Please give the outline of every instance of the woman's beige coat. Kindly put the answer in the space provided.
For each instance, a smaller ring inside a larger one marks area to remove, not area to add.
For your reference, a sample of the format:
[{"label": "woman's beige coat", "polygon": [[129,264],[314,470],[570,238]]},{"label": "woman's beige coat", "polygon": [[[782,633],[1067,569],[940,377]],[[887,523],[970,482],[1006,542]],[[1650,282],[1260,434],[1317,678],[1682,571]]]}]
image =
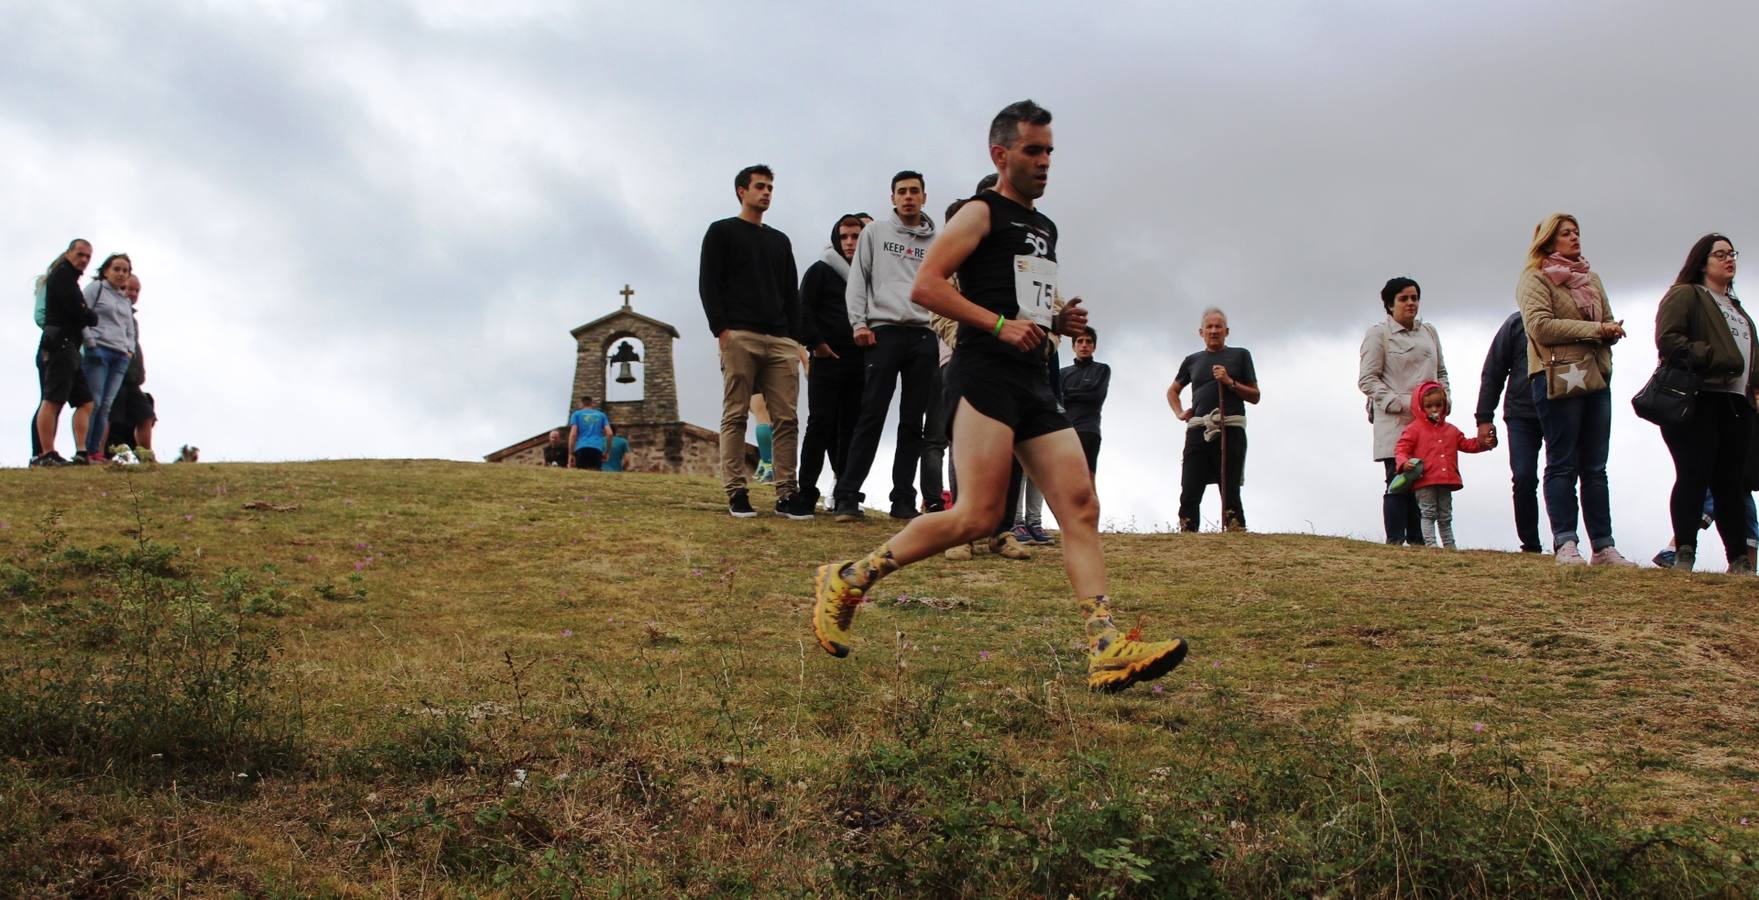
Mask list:
[{"label": "woman's beige coat", "polygon": [[1409,403],[1411,393],[1420,383],[1432,380],[1441,383],[1452,396],[1438,335],[1434,328],[1418,319],[1409,330],[1390,317],[1368,329],[1359,351],[1359,388],[1368,398],[1370,419],[1373,423],[1373,459],[1393,458],[1397,440],[1414,416]]}]

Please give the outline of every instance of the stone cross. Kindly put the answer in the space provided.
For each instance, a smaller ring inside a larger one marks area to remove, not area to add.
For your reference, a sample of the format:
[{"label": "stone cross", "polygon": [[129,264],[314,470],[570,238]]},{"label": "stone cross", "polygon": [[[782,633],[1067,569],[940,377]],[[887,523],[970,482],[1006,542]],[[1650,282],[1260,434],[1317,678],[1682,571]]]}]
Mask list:
[{"label": "stone cross", "polygon": [[629,309],[631,305],[631,298],[635,292],[630,286],[626,283],[621,291],[618,292],[624,299],[623,305],[625,309]]}]

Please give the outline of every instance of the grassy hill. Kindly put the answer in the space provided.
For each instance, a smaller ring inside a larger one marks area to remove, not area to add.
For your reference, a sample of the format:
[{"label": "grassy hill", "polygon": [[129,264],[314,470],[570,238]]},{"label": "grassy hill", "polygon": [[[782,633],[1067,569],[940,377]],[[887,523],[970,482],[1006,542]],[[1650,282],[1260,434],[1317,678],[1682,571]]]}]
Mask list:
[{"label": "grassy hill", "polygon": [[855,655],[839,662],[818,651],[807,628],[810,567],[868,550],[891,532],[889,519],[857,526],[726,517],[717,487],[704,480],[430,462],[355,461],[284,465],[177,465],[135,470],[0,470],[0,894],[772,896],[842,894],[1012,896],[1755,895],[1759,871],[1759,582],[1731,576],[1557,568],[1545,557],[1398,549],[1338,539],[1283,535],[1106,535],[1113,590],[1124,620],[1193,641],[1191,658],[1160,684],[1106,697],[1086,693],[1078,619],[1054,548],[1031,560],[929,561],[883,581],[857,621]]}]

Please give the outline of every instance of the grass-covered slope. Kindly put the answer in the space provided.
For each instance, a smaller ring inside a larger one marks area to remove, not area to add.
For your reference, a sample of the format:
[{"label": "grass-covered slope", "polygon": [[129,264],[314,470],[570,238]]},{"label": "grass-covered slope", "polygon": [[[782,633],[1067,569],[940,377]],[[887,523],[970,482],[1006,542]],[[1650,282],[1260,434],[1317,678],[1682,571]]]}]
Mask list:
[{"label": "grass-covered slope", "polygon": [[1545,557],[1393,549],[1340,539],[1277,535],[1106,535],[1112,592],[1124,621],[1193,641],[1191,658],[1163,682],[1109,698],[1086,693],[1078,618],[1054,548],[1027,562],[931,560],[883,581],[857,620],[855,655],[839,662],[816,649],[807,626],[811,566],[876,546],[892,526],[730,519],[709,481],[432,462],[328,463],[0,472],[0,894],[493,895],[1441,896],[1753,895],[1759,878],[1759,581],[1735,577],[1557,568]]}]

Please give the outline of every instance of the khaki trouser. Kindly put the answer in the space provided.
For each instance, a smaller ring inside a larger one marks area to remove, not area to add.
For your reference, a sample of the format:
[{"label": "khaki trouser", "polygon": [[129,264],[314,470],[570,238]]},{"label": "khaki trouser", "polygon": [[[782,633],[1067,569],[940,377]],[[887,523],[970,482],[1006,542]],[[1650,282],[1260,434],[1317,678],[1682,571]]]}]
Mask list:
[{"label": "khaki trouser", "polygon": [[799,345],[792,339],[749,331],[728,329],[727,347],[720,352],[724,387],[723,412],[720,430],[719,453],[725,488],[728,495],[746,488],[745,438],[751,395],[758,392],[764,396],[772,419],[774,484],[778,499],[791,496],[797,490],[797,404],[799,389]]}]

